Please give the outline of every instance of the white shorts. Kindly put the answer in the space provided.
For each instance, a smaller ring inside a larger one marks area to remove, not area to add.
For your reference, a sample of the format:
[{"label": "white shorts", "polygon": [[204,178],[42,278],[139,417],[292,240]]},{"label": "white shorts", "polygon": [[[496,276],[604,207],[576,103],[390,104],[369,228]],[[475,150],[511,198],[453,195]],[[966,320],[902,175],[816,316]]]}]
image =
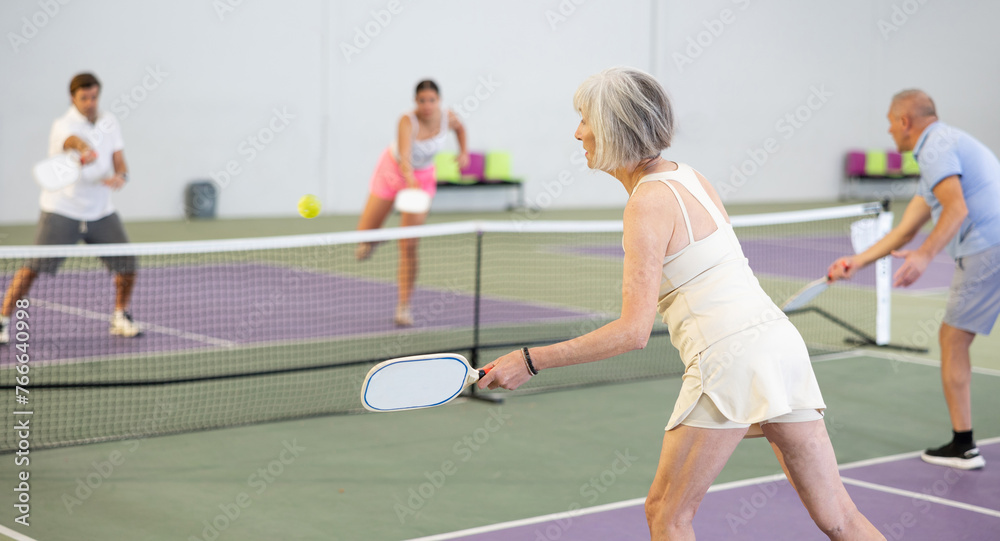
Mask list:
[{"label": "white shorts", "polygon": [[761,437],[763,433],[760,427],[768,423],[788,423],[813,421],[823,419],[823,413],[815,409],[804,409],[794,410],[786,414],[759,423],[749,424],[732,421],[726,417],[715,405],[711,398],[703,393],[689,414],[679,424],[700,428],[717,429],[728,429],[733,428],[750,429],[745,437]]}]

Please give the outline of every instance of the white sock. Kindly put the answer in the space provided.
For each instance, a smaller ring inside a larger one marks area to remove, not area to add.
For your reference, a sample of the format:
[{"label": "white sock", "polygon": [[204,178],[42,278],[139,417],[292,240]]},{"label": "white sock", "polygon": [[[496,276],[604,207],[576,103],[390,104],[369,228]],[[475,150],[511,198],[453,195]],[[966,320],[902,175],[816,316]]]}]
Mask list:
[{"label": "white sock", "polygon": [[118,310],[116,309],[114,313],[114,316],[117,317],[124,317],[124,311],[122,310]]},{"label": "white sock", "polygon": [[0,316],[0,325],[6,326],[9,325],[10,318],[6,316]]}]

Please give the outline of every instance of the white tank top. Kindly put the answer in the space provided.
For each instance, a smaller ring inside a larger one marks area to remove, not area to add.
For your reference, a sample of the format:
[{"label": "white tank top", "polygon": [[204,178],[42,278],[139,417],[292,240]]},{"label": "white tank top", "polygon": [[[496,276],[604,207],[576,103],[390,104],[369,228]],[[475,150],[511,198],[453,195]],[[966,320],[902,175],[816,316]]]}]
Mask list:
[{"label": "white tank top", "polygon": [[[424,169],[431,166],[435,155],[442,150],[448,134],[448,110],[441,108],[441,125],[438,134],[426,139],[416,139],[420,125],[413,110],[407,114],[411,123],[411,155],[410,160],[414,170]],[[398,147],[398,139],[394,139],[391,143],[391,151],[396,163],[400,162]]]},{"label": "white tank top", "polygon": [[[685,223],[689,244],[678,252],[664,258],[659,296],[658,311],[668,328],[672,343],[679,351],[683,360],[687,360],[723,338],[764,322],[787,318],[765,293],[751,270],[732,227],[725,219],[700,182],[693,169],[685,164],[678,163],[677,171],[656,173],[642,177],[632,192],[645,182],[661,181],[673,191],[678,201]],[[716,225],[717,230],[699,241],[694,240],[689,215],[678,191],[668,180],[676,182],[685,188],[709,213]]]}]

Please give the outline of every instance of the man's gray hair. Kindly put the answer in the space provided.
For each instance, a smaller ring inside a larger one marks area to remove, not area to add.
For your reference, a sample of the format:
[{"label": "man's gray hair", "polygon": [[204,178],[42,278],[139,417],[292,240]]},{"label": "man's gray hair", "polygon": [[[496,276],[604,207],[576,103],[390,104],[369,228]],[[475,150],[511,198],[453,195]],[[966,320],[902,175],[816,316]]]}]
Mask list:
[{"label": "man's gray hair", "polygon": [[893,96],[892,105],[894,106],[905,102],[908,106],[907,109],[915,118],[937,117],[935,104],[929,95],[923,91],[918,89],[908,89],[897,93]]},{"label": "man's gray hair", "polygon": [[574,108],[587,118],[587,122],[596,139],[595,155],[593,159],[594,168],[604,171],[611,171],[626,164],[636,163],[645,158],[657,156],[670,145],[674,129],[674,114],[666,92],[657,80],[650,75],[637,69],[625,67],[613,67],[587,78],[579,87],[574,96]]}]

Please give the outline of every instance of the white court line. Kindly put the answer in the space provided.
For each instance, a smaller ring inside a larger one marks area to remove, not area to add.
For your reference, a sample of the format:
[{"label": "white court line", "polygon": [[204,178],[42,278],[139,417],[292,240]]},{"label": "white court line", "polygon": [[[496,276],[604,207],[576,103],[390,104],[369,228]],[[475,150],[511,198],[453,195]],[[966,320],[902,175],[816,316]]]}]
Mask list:
[{"label": "white court line", "polygon": [[14,530],[7,528],[0,524],[0,534],[4,535],[16,541],[38,541]]},{"label": "white court line", "polygon": [[[406,541],[444,541],[477,534],[486,533],[545,522],[567,519],[645,504],[645,498],[637,498],[598,506],[522,519],[458,531],[411,539]],[[845,478],[845,483],[896,494],[910,496],[932,502],[999,517],[1000,512],[931,496]],[[729,482],[711,486],[707,492],[719,492],[754,485],[785,480],[784,473]],[[840,466],[841,470],[901,460],[919,456],[921,452],[917,451],[853,462]],[[977,441],[981,446],[1000,442],[1000,437]]]},{"label": "white court line", "polygon": [[[210,336],[182,331],[177,329],[136,321],[144,331],[151,331],[217,346],[231,348],[236,346],[236,342],[215,338]],[[80,308],[38,299],[31,299],[30,302],[35,305],[40,306],[64,313],[94,320],[109,321],[109,315]]]},{"label": "white court line", "polygon": [[[840,471],[862,467],[881,464],[890,462],[903,460],[920,456],[922,451],[909,452],[879,457],[853,462],[839,466]],[[1000,443],[1000,437],[988,438],[990,439],[977,440],[977,446],[982,446]]]},{"label": "white court line", "polygon": [[858,480],[846,477],[842,477],[842,483],[885,493],[901,496],[905,496],[916,499],[969,511],[993,517],[1000,518],[1000,511],[964,503],[935,496],[887,486]]},{"label": "white court line", "polygon": [[551,514],[490,525],[442,534],[412,539],[407,541],[442,541],[470,535],[492,532],[511,528],[567,518],[571,519],[576,517],[623,508],[642,505],[646,498],[637,498],[578,510]]},{"label": "white court line", "polygon": [[[485,533],[545,522],[567,519],[608,511],[642,505],[646,502],[644,497],[570,511],[556,513],[479,527],[453,532],[412,539],[407,541],[442,541],[475,534]],[[785,479],[784,474],[771,475],[710,486],[708,493],[738,488],[750,485],[780,481]]]},{"label": "white court line", "polygon": [[811,360],[813,363],[830,361],[861,357],[865,356],[865,352],[860,350],[851,350],[842,352],[811,356]]},{"label": "white court line", "polygon": [[928,288],[912,290],[904,288],[893,288],[892,294],[895,294],[918,298],[940,296],[945,297],[949,292],[951,287],[930,287]]},{"label": "white court line", "polygon": [[[874,357],[878,357],[885,360],[902,362],[938,368],[941,366],[940,361],[936,361],[903,354],[891,353],[875,350],[863,350],[864,354],[869,354]],[[1000,370],[973,366],[971,371],[977,374],[1000,377]]]}]

